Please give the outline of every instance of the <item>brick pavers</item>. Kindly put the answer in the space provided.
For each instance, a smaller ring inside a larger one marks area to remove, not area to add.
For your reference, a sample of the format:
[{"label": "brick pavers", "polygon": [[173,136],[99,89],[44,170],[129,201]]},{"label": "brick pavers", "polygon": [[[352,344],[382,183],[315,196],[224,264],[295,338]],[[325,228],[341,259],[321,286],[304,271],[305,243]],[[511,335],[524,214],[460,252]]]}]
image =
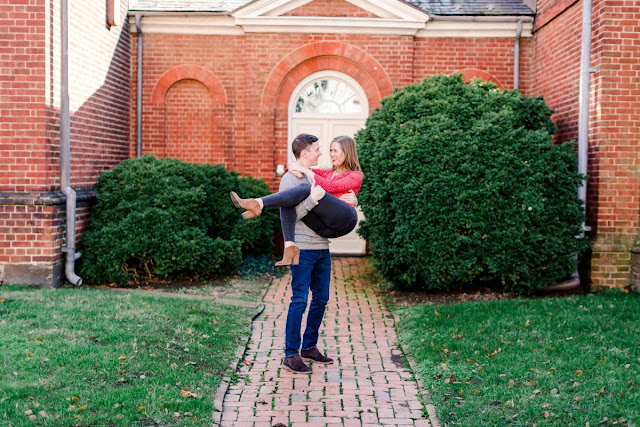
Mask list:
[{"label": "brick pavers", "polygon": [[361,277],[367,262],[366,258],[334,258],[331,287],[332,293],[325,316],[318,347],[335,360],[333,365],[312,364],[312,375],[295,374],[281,368],[287,308],[290,300],[290,274],[274,281],[264,298],[265,308],[262,314],[254,321],[252,335],[246,352],[239,365],[238,372],[241,378],[238,383],[229,386],[224,400],[221,425],[238,427],[307,426],[431,426],[418,397],[418,388],[396,343],[393,317],[384,308],[371,285],[366,283]]}]

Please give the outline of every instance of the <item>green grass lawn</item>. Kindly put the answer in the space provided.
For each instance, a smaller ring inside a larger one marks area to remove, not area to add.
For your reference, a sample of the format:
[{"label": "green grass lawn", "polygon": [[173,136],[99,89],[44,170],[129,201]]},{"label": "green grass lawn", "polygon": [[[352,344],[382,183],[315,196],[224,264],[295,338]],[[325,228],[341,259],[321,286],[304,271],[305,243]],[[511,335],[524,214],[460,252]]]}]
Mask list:
[{"label": "green grass lawn", "polygon": [[214,394],[224,375],[230,375],[229,368],[242,337],[248,335],[252,309],[223,305],[214,302],[114,292],[93,288],[61,289],[56,290],[21,286],[1,286],[0,291],[0,425],[56,426],[65,425],[97,426],[112,425],[211,425]]},{"label": "green grass lawn", "polygon": [[613,290],[594,294],[561,298],[505,300],[444,305],[422,304],[396,311],[401,320],[397,326],[399,337],[417,364],[417,373],[436,408],[438,417],[443,424],[467,426],[524,426],[547,425],[596,426],[640,426],[640,295]]}]

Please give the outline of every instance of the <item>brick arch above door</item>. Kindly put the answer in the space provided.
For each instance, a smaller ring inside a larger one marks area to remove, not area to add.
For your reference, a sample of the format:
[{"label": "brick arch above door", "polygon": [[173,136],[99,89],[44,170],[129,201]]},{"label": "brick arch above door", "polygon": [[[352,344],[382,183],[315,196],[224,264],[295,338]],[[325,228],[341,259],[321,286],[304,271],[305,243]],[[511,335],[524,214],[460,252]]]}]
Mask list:
[{"label": "brick arch above door", "polygon": [[207,87],[212,97],[212,102],[222,104],[226,103],[226,96],[224,88],[212,72],[202,67],[194,65],[181,65],[173,68],[164,73],[158,80],[154,86],[152,93],[152,104],[161,104],[165,102],[166,95],[171,87],[177,82],[183,80],[194,80],[198,81]]},{"label": "brick arch above door", "polygon": [[293,51],[281,60],[274,68],[268,78],[263,91],[261,102],[261,108],[266,109],[286,110],[291,95],[297,84],[309,75],[319,71],[328,70],[339,71],[355,79],[361,86],[367,96],[371,112],[379,106],[381,99],[393,92],[393,86],[391,80],[380,64],[366,52],[359,48],[349,44],[337,42],[319,42],[303,46]]}]

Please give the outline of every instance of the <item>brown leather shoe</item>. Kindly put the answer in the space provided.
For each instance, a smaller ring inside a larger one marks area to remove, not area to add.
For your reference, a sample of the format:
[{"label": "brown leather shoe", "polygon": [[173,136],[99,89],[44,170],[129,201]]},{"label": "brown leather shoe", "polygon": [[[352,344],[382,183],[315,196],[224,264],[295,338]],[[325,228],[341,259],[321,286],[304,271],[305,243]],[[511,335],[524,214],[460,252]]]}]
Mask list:
[{"label": "brown leather shoe", "polygon": [[294,245],[285,247],[282,260],[278,261],[275,265],[276,266],[299,265],[299,255],[300,251],[298,247]]},{"label": "brown leather shoe", "polygon": [[242,217],[245,219],[261,216],[262,208],[259,203],[256,199],[241,199],[233,190],[230,194],[233,203],[236,208],[244,209],[247,211],[242,213]]},{"label": "brown leather shoe", "polygon": [[283,362],[283,367],[288,370],[295,373],[311,373],[312,369],[304,363],[299,354],[295,354],[295,355],[285,358]]},{"label": "brown leather shoe", "polygon": [[307,350],[302,350],[300,354],[303,360],[309,360],[320,363],[328,364],[332,364],[334,361],[330,358],[323,355],[315,346]]}]

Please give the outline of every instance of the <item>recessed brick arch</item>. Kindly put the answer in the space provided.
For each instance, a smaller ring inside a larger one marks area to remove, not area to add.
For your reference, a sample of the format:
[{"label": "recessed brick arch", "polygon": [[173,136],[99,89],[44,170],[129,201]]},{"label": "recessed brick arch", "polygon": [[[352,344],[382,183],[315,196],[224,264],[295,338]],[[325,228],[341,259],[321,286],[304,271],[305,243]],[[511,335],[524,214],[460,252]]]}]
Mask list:
[{"label": "recessed brick arch", "polygon": [[170,88],[178,81],[187,79],[199,81],[206,86],[211,94],[213,102],[222,104],[226,103],[226,96],[224,88],[212,72],[202,67],[195,65],[183,65],[171,69],[166,72],[159,78],[154,87],[152,93],[152,103],[157,104],[163,103]]},{"label": "recessed brick arch", "polygon": [[280,61],[272,71],[268,78],[263,91],[261,102],[261,108],[266,109],[274,108],[287,110],[290,96],[298,83],[308,76],[318,71],[331,70],[342,72],[352,77],[359,83],[367,96],[371,110],[378,106],[382,98],[394,92],[391,80],[380,64],[368,54],[358,47],[340,42],[319,42],[309,44],[296,49]]},{"label": "recessed brick arch", "polygon": [[486,71],[474,68],[467,68],[455,72],[455,74],[462,73],[462,78],[466,83],[470,83],[474,78],[478,78],[484,81],[489,81],[495,83],[499,89],[504,89],[503,85],[498,78],[487,72]]}]

